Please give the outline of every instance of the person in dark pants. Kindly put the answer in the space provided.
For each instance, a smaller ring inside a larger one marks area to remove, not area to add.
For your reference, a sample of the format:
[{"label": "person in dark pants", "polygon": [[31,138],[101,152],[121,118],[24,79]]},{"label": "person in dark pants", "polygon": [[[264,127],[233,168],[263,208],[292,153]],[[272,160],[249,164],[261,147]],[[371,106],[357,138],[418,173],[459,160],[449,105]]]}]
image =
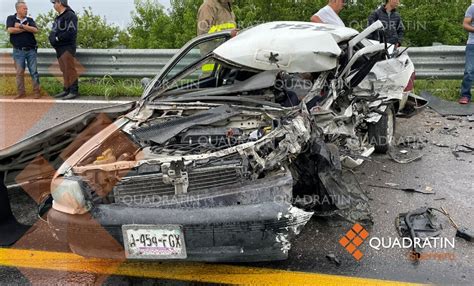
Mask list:
[{"label": "person in dark pants", "polygon": [[459,101],[460,104],[469,104],[472,98],[472,92],[471,94],[472,84],[474,81],[474,3],[467,9],[463,23],[463,26],[466,31],[469,32],[469,36],[468,41],[466,46],[465,61],[465,69],[464,76],[461,89],[461,97]]},{"label": "person in dark pants", "polygon": [[[368,21],[369,26],[378,20],[379,20],[383,23],[385,31],[385,35],[387,43],[392,44],[397,48],[401,46],[404,36],[404,27],[402,19],[400,14],[396,10],[400,4],[400,0],[386,0],[384,5],[381,6],[376,10],[369,16]],[[370,36],[371,39],[376,40],[382,42],[382,38],[380,36],[380,32],[376,32]]]},{"label": "person in dark pants", "polygon": [[35,98],[40,98],[40,85],[39,74],[37,68],[37,43],[34,34],[38,32],[38,29],[34,20],[27,16],[28,10],[26,3],[20,1],[15,4],[16,14],[8,16],[6,23],[7,30],[10,35],[10,41],[13,46],[13,58],[15,62],[16,74],[17,95],[15,99],[21,98],[26,96],[24,76],[25,70],[27,65],[32,79],[34,95]]},{"label": "person in dark pants", "polygon": [[76,47],[76,43],[78,28],[78,19],[74,11],[69,6],[67,0],[50,0],[54,5],[54,9],[60,14],[56,17],[49,37],[49,41],[56,51],[56,53],[61,71],[63,75],[64,85],[64,91],[54,96],[56,98],[61,98],[64,100],[76,98],[79,94],[78,76],[75,65]]}]

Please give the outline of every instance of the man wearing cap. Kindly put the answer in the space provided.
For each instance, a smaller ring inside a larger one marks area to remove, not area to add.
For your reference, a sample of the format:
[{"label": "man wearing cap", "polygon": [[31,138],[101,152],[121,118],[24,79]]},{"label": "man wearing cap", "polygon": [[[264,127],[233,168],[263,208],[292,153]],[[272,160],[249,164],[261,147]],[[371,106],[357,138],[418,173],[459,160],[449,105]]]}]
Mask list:
[{"label": "man wearing cap", "polygon": [[63,73],[64,87],[63,91],[53,97],[57,98],[61,98],[64,100],[76,98],[79,94],[78,77],[75,65],[76,45],[78,26],[78,19],[74,11],[69,6],[67,0],[50,0],[54,5],[54,9],[60,14],[56,17],[49,37],[49,41],[56,51],[57,56],[61,72]]},{"label": "man wearing cap", "polygon": [[28,8],[25,2],[20,1],[15,4],[16,14],[9,16],[6,23],[7,30],[10,35],[10,41],[13,46],[13,57],[15,62],[16,74],[17,95],[15,99],[21,98],[26,96],[24,77],[24,73],[27,65],[33,83],[34,97],[39,99],[40,95],[40,86],[39,75],[37,69],[37,43],[34,34],[38,32],[35,21],[31,18],[27,16]]},{"label": "man wearing cap", "polygon": [[338,26],[345,27],[345,24],[339,16],[340,11],[341,12],[345,5],[346,0],[329,0],[327,5],[321,9],[315,14],[311,18],[311,22],[318,23],[329,24]]}]

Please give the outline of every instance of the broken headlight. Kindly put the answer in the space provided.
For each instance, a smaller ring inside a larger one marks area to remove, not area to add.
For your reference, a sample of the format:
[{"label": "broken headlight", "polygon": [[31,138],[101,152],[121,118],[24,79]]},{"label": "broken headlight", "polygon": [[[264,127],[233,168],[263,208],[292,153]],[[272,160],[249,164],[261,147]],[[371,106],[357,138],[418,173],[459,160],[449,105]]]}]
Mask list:
[{"label": "broken headlight", "polygon": [[84,214],[88,212],[91,208],[91,204],[86,198],[82,189],[82,184],[80,178],[75,177],[71,177],[65,178],[61,177],[53,180],[51,184],[51,192],[53,199],[53,208],[58,211],[69,214]]}]

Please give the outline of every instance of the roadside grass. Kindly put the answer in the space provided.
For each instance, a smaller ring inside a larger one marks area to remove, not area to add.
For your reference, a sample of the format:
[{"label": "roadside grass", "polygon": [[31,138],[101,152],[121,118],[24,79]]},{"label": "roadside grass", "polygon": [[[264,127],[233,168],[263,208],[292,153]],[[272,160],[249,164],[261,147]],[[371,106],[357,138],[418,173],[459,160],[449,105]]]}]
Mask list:
[{"label": "roadside grass", "polygon": [[[82,78],[79,80],[80,96],[101,96],[110,99],[118,97],[140,97],[143,90],[139,79],[119,79],[106,76],[102,78]],[[52,77],[43,77],[40,79],[41,83],[41,87],[44,93],[51,96],[62,91],[62,80]],[[5,96],[15,96],[17,92],[16,88],[15,77],[9,76],[0,76],[0,95]],[[31,78],[26,74],[25,79],[26,91],[27,95],[32,94],[32,89]]]},{"label": "roadside grass", "polygon": [[433,95],[449,101],[457,101],[460,96],[460,91],[462,80],[444,80],[434,79],[418,80],[418,78],[415,82],[415,92],[418,96],[422,91],[427,91],[433,94]]},{"label": "roadside grass", "polygon": [[[122,79],[114,78],[108,76],[101,78],[80,78],[80,92],[81,96],[100,96],[109,99],[120,97],[140,97],[143,90],[139,79],[131,79],[133,78]],[[449,80],[426,79],[422,80],[416,80],[415,85],[415,93],[419,95],[422,91],[426,91],[430,92],[434,95],[449,101],[456,101],[459,99],[461,80]],[[52,77],[43,77],[41,80],[41,85],[44,92],[49,95],[53,95],[62,91],[62,80]],[[16,90],[15,77],[9,76],[0,76],[0,95],[7,96],[15,96],[17,92]],[[27,90],[27,94],[32,94],[31,78],[27,75],[25,79]]]}]

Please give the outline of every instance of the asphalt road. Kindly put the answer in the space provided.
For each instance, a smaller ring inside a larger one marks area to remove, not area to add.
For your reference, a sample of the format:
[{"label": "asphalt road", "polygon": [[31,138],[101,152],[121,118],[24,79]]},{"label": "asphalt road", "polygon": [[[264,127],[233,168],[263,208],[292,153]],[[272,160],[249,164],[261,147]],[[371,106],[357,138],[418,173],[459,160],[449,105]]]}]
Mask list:
[{"label": "asphalt road", "polygon": [[[460,153],[458,158],[452,152],[456,145],[467,144],[474,145],[474,123],[467,122],[466,118],[442,118],[431,110],[427,110],[410,119],[398,119],[397,128],[397,141],[401,142],[408,138],[417,138],[421,143],[410,146],[420,149],[424,155],[422,159],[408,164],[395,163],[388,155],[376,155],[368,162],[354,170],[363,188],[368,194],[374,219],[374,226],[368,229],[371,237],[399,238],[395,226],[395,219],[399,213],[410,211],[425,206],[446,208],[459,224],[474,230],[474,177],[474,153]],[[287,261],[238,265],[248,267],[257,267],[348,276],[423,283],[471,285],[474,280],[474,244],[456,238],[456,249],[430,250],[432,252],[448,252],[454,255],[454,260],[424,260],[418,263],[414,263],[408,259],[408,250],[394,248],[377,251],[365,243],[360,248],[364,255],[361,261],[357,261],[339,245],[338,240],[352,227],[350,223],[313,217],[294,242]],[[164,283],[176,285],[180,283],[173,281],[162,281],[114,276],[108,277],[85,273],[66,273],[51,271],[20,269],[0,267],[0,284],[25,284],[31,281],[30,277],[35,277],[36,284],[87,283],[103,283],[109,285],[151,285]],[[15,138],[24,138],[71,116],[86,111],[92,105],[82,104],[64,104],[51,106],[35,124],[23,128]],[[14,212],[22,223],[35,223],[34,204],[30,198],[17,187],[9,190],[12,201]],[[6,110],[12,114],[28,114],[40,109],[35,104],[23,104],[19,106],[13,103],[6,106],[0,102],[0,110]],[[432,187],[435,194],[429,195],[406,193],[402,191],[372,187],[368,185],[388,186],[387,183],[403,188],[419,188]],[[440,237],[453,238],[454,231],[445,217],[437,216],[444,228]],[[325,257],[331,253],[340,261],[339,265],[330,261]],[[408,145],[404,150],[413,151]]]},{"label": "asphalt road", "polygon": [[[386,155],[375,155],[372,162],[366,162],[355,171],[362,186],[368,193],[374,218],[374,227],[369,230],[371,237],[398,237],[395,225],[395,220],[398,214],[424,207],[445,207],[459,224],[474,230],[474,163],[474,153],[461,155],[456,159],[451,150],[458,144],[474,144],[474,123],[468,123],[465,118],[453,118],[449,120],[441,117],[432,111],[428,110],[410,119],[398,119],[397,129],[398,141],[402,142],[404,138],[414,137],[423,142],[423,159],[404,165],[394,162]],[[351,228],[351,224],[343,223],[339,224],[329,221],[313,219],[296,241],[289,260],[282,263],[260,264],[262,266],[307,271],[412,282],[433,283],[445,285],[456,284],[471,285],[474,280],[474,243],[456,239],[456,249],[438,250],[433,252],[452,252],[456,255],[454,261],[443,261],[429,260],[414,264],[408,260],[408,251],[397,249],[385,249],[378,251],[366,246],[362,247],[365,257],[358,263],[336,242]],[[424,189],[428,186],[434,189],[435,195],[414,194],[396,190],[373,188],[368,185],[385,185],[386,183],[398,185],[402,188],[417,188]],[[441,237],[453,238],[455,233],[448,220],[441,216],[437,216],[444,227]],[[324,257],[329,253],[333,253],[343,262],[339,267],[331,263]],[[445,129],[455,127],[459,133],[452,135],[443,135]],[[439,147],[435,144],[449,147]]]}]

